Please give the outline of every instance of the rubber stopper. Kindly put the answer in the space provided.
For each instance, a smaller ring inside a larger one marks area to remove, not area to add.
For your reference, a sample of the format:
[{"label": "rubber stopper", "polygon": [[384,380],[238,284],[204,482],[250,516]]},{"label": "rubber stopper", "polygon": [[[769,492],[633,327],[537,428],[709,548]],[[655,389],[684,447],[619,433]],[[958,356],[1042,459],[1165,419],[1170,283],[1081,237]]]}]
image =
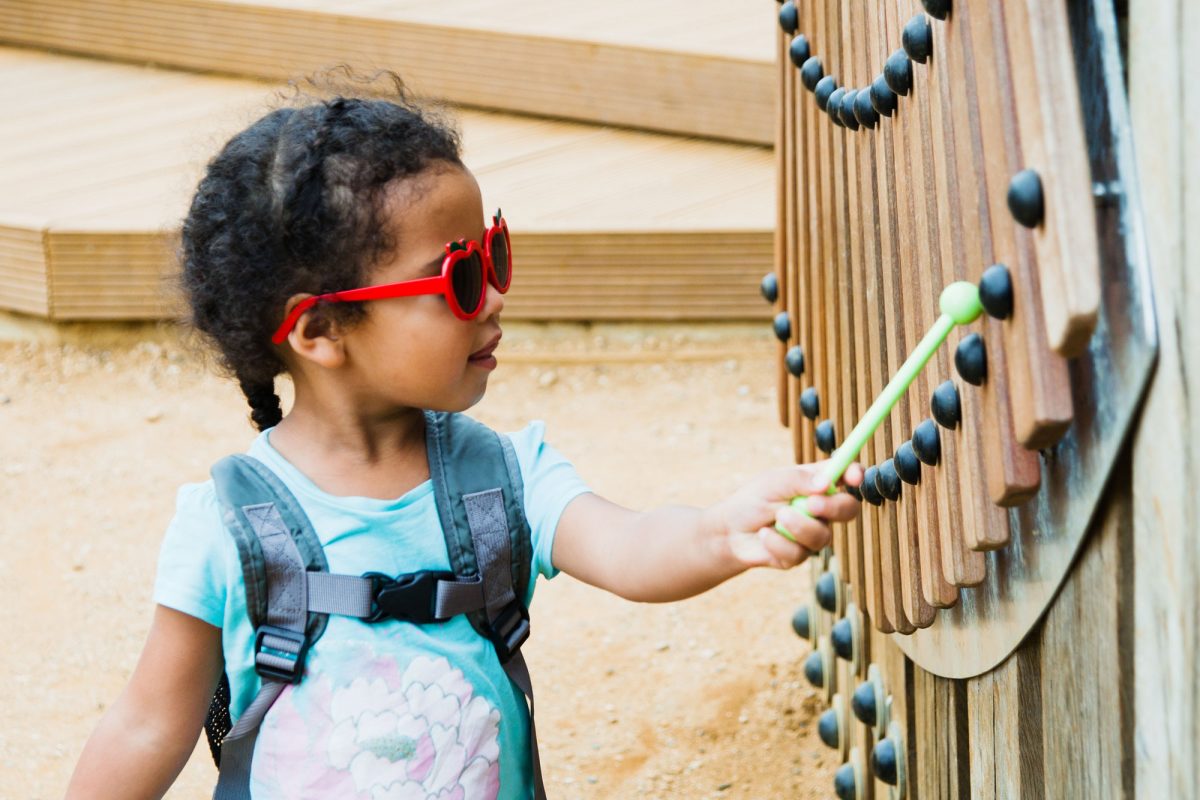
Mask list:
[{"label": "rubber stopper", "polygon": [[853,625],[849,619],[843,618],[834,623],[830,632],[830,637],[833,649],[836,655],[843,660],[849,661],[853,660]]},{"label": "rubber stopper", "polygon": [[844,489],[846,493],[853,497],[860,503],[863,499],[862,493],[859,488],[851,485],[846,485]]},{"label": "rubber stopper", "polygon": [[801,81],[805,88],[811,92],[815,92],[817,86],[824,76],[823,65],[819,57],[814,56],[806,60],[801,67]]},{"label": "rubber stopper", "polygon": [[922,4],[929,15],[938,20],[944,20],[950,15],[952,0],[922,0]]},{"label": "rubber stopper", "polygon": [[876,693],[874,684],[870,682],[864,682],[857,687],[851,698],[851,707],[856,718],[865,725],[874,726],[877,720]]},{"label": "rubber stopper", "polygon": [[775,335],[780,341],[785,342],[790,338],[791,332],[791,321],[788,312],[779,312],[774,318],[773,323],[773,327]]},{"label": "rubber stopper", "polygon": [[1002,264],[995,264],[984,271],[979,283],[979,293],[982,306],[989,315],[997,319],[1006,319],[1011,315],[1013,306],[1013,289],[1011,275],[1007,267]]},{"label": "rubber stopper", "polygon": [[872,83],[870,91],[870,98],[873,106],[878,113],[884,116],[891,117],[897,106],[897,94],[888,86],[885,76],[881,73]]},{"label": "rubber stopper", "polygon": [[873,105],[870,88],[868,87],[858,91],[855,98],[854,110],[855,116],[860,124],[869,129],[873,129],[878,125],[879,119],[879,115]]},{"label": "rubber stopper", "polygon": [[842,99],[840,106],[840,121],[843,126],[850,130],[854,131],[859,129],[860,125],[855,113],[855,107],[858,90],[848,89]]},{"label": "rubber stopper", "polygon": [[956,368],[960,376],[967,382],[975,386],[980,386],[985,382],[987,375],[986,348],[983,338],[978,333],[973,333],[963,339],[956,349],[954,359]]},{"label": "rubber stopper", "polygon": [[799,68],[809,59],[811,55],[809,42],[803,34],[797,34],[792,40],[789,47],[789,55],[795,67]]},{"label": "rubber stopper", "polygon": [[814,592],[818,606],[828,612],[837,613],[838,595],[837,577],[829,570],[820,575],[816,582]]},{"label": "rubber stopper", "polygon": [[930,404],[933,417],[939,425],[948,429],[956,429],[961,419],[961,401],[957,387],[952,380],[947,380],[938,386],[932,394]]},{"label": "rubber stopper", "polygon": [[799,607],[794,613],[792,619],[792,626],[794,631],[800,638],[809,639],[811,631],[810,607],[806,604]]},{"label": "rubber stopper", "polygon": [[834,788],[836,797],[840,800],[857,800],[856,773],[853,764],[845,763],[836,770],[834,778]]},{"label": "rubber stopper", "polygon": [[826,419],[817,425],[815,433],[815,438],[818,449],[827,454],[831,454],[836,447],[836,437],[834,423],[830,420]]},{"label": "rubber stopper", "polygon": [[936,423],[931,419],[926,419],[916,427],[913,433],[912,442],[913,450],[921,462],[929,466],[937,466],[940,460],[940,434]]},{"label": "rubber stopper", "polygon": [[873,505],[878,506],[882,505],[884,499],[877,489],[876,484],[878,469],[875,465],[865,469],[862,482],[860,486],[860,491],[864,500]]},{"label": "rubber stopper", "polygon": [[904,50],[911,59],[919,63],[926,63],[933,50],[932,29],[928,17],[923,14],[918,14],[909,20],[904,26],[901,39]]},{"label": "rubber stopper", "polygon": [[819,416],[820,410],[820,405],[819,396],[815,388],[809,387],[802,392],[800,398],[799,403],[801,411],[806,418],[810,420],[814,420]]},{"label": "rubber stopper", "polygon": [[983,307],[980,301],[978,286],[965,281],[957,281],[946,286],[941,293],[939,300],[939,306],[941,313],[949,317],[958,325],[966,325],[976,320],[983,312]]},{"label": "rubber stopper", "polygon": [[798,27],[798,13],[795,4],[790,0],[787,1],[779,8],[779,23],[782,30],[789,34],[794,34]]},{"label": "rubber stopper", "polygon": [[1007,197],[1009,209],[1013,216],[1019,223],[1028,228],[1035,228],[1042,222],[1044,214],[1043,192],[1040,177],[1036,171],[1028,169],[1018,173],[1011,179]]},{"label": "rubber stopper", "polygon": [[837,84],[835,78],[827,75],[819,80],[814,89],[814,95],[818,108],[823,111],[827,111],[828,102],[832,94],[837,88]]},{"label": "rubber stopper", "polygon": [[825,110],[833,123],[839,126],[842,126],[841,117],[841,104],[846,92],[845,88],[839,87],[832,92],[829,98]]},{"label": "rubber stopper", "polygon": [[822,688],[824,685],[824,665],[822,656],[819,651],[813,651],[807,658],[804,665],[804,673],[810,684],[817,688]]},{"label": "rubber stopper", "polygon": [[901,480],[911,485],[919,485],[921,475],[921,463],[914,451],[912,441],[906,441],[898,448],[894,457],[895,468]]},{"label": "rubber stopper", "polygon": [[900,499],[902,483],[895,466],[894,460],[890,458],[879,465],[876,481],[876,487],[880,494],[887,500],[896,501]]},{"label": "rubber stopper", "polygon": [[785,364],[788,371],[793,377],[799,377],[805,372],[805,360],[802,348],[798,345],[790,347],[785,355]]},{"label": "rubber stopper", "polygon": [[838,716],[836,710],[832,709],[828,709],[819,716],[818,727],[818,733],[821,740],[825,745],[832,749],[837,749],[840,747],[839,724]]},{"label": "rubber stopper", "polygon": [[898,775],[896,759],[897,753],[895,742],[890,738],[884,738],[875,745],[872,754],[873,773],[883,782],[894,787],[897,783]]},{"label": "rubber stopper", "polygon": [[760,291],[764,299],[769,303],[774,303],[778,298],[778,279],[775,273],[771,272],[764,275],[760,283]]},{"label": "rubber stopper", "polygon": [[908,55],[902,49],[898,49],[890,55],[886,61],[883,74],[888,87],[896,94],[902,96],[908,96],[912,86],[912,62]]}]

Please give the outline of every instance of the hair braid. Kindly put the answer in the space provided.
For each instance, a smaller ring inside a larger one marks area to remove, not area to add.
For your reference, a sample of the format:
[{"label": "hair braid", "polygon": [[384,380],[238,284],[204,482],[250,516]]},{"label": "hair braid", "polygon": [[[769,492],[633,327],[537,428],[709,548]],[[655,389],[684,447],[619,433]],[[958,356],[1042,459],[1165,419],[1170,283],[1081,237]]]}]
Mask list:
[{"label": "hair braid", "polygon": [[247,377],[238,374],[238,382],[251,408],[251,420],[260,432],[276,425],[282,420],[282,412],[280,400],[275,390],[273,378],[264,379]]}]

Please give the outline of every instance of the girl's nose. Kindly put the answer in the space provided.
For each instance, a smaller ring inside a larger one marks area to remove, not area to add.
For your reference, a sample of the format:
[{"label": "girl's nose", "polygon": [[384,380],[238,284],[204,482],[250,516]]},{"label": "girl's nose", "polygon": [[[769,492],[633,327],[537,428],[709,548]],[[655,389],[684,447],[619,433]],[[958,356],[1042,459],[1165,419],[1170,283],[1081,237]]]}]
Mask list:
[{"label": "girl's nose", "polygon": [[486,320],[498,314],[503,310],[504,304],[504,295],[489,282],[487,282],[483,308],[479,316],[481,319]]}]

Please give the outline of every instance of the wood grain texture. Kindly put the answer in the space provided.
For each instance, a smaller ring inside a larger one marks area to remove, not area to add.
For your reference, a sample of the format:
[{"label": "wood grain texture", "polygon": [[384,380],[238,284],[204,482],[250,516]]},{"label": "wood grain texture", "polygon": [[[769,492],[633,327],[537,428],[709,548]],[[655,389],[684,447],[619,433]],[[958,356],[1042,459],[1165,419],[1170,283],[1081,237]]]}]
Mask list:
[{"label": "wood grain texture", "polygon": [[[1194,221],[1200,218],[1200,157],[1194,144],[1194,132],[1200,125],[1200,92],[1193,76],[1200,73],[1200,10],[1189,0],[1132,0],[1129,7],[1129,95],[1160,340],[1157,368],[1133,443],[1133,529],[1135,601],[1135,688],[1136,796],[1196,798],[1196,776],[1200,768],[1200,683],[1195,666],[1200,662],[1200,619],[1196,599],[1200,594],[1200,500],[1193,488],[1200,482],[1200,353],[1200,328],[1195,311],[1200,300],[1200,234]],[[1164,105],[1175,112],[1162,116]]]}]

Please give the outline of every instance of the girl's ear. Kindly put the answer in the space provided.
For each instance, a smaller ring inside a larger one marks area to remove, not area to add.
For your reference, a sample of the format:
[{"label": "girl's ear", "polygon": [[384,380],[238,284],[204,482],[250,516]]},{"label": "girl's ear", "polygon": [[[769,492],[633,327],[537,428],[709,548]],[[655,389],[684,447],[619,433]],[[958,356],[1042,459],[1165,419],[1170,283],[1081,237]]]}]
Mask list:
[{"label": "girl's ear", "polygon": [[[315,364],[328,368],[335,368],[344,363],[345,355],[340,326],[319,304],[304,312],[288,335],[287,342],[296,355]],[[297,294],[289,298],[286,308],[286,313],[291,313],[291,308],[311,295]]]}]

